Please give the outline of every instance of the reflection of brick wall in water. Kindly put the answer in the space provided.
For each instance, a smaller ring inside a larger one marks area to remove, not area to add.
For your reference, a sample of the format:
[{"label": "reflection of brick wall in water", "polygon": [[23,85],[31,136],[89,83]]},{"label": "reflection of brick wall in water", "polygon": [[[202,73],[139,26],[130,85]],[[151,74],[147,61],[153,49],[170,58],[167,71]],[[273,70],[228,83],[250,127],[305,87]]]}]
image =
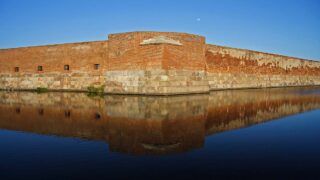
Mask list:
[{"label": "reflection of brick wall in water", "polygon": [[177,94],[207,92],[210,90],[221,89],[270,87],[320,85],[320,62],[307,60],[284,56],[253,51],[205,44],[205,37],[185,33],[163,32],[129,32],[109,35],[108,40],[104,41],[76,43],[31,47],[7,49],[0,49],[0,89],[35,89],[40,86],[53,90],[59,90],[86,91],[89,86],[104,87],[105,93],[136,94]]},{"label": "reflection of brick wall in water", "polygon": [[185,96],[161,97],[139,96],[107,96],[103,98],[89,98],[85,94],[71,93],[47,93],[43,94],[27,93],[0,93],[0,129],[15,130],[42,134],[82,138],[94,140],[103,140],[107,142],[111,151],[139,154],[162,154],[185,151],[203,146],[205,135],[208,135],[233,129],[245,127],[274,119],[315,109],[320,108],[320,97],[312,94],[301,95],[297,92],[309,92],[314,89],[303,88],[298,90],[292,89],[285,90],[281,89],[226,91],[213,92],[213,94]]},{"label": "reflection of brick wall in water", "polygon": [[241,93],[236,96],[232,96],[228,103],[218,103],[228,96],[220,96],[221,99],[215,98],[209,99],[208,114],[206,124],[206,135],[214,134],[215,133],[244,127],[268,121],[279,118],[320,108],[320,97],[317,95],[301,95],[293,94],[289,91],[280,92],[276,89],[271,90],[265,90],[265,92],[251,91]]}]

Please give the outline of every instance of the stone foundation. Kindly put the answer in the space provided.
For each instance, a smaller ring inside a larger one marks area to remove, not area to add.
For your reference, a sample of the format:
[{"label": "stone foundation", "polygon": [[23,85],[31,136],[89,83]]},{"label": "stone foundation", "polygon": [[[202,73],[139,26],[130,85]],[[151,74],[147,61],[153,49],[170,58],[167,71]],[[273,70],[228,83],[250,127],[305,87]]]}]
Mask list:
[{"label": "stone foundation", "polygon": [[53,73],[51,74],[33,74],[11,75],[0,75],[0,89],[5,90],[34,90],[38,88],[47,88],[48,90],[61,91],[87,91],[88,86],[99,86],[104,84],[104,77],[100,75],[96,74],[82,73],[62,74],[58,73]]},{"label": "stone foundation", "polygon": [[302,76],[294,75],[277,75],[249,74],[241,73],[237,74],[231,73],[207,73],[207,78],[210,90],[231,89],[254,88],[259,88],[282,87],[306,86],[320,85],[320,76]]},{"label": "stone foundation", "polygon": [[207,93],[211,90],[233,89],[254,88],[283,87],[306,86],[311,86],[320,85],[320,76],[314,76],[270,75],[241,74],[225,73],[208,73],[204,71],[172,70],[131,70],[123,71],[120,70],[116,71],[107,71],[104,75],[84,73],[60,74],[34,74],[12,75],[0,75],[0,90],[34,90],[38,88],[46,88],[53,91],[87,91],[88,87],[99,87],[104,86],[106,94],[135,94],[158,95],[193,94],[194,93]]},{"label": "stone foundation", "polygon": [[199,71],[177,70],[129,70],[125,71],[110,71],[105,74],[106,84],[105,93],[124,94],[148,94],[159,95],[180,94],[201,93],[209,91],[208,83],[205,71]]}]

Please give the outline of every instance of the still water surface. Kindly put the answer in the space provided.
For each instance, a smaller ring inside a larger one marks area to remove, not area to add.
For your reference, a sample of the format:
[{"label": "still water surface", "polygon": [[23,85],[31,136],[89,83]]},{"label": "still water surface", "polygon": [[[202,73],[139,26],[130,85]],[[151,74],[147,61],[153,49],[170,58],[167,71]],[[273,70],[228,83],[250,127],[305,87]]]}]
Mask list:
[{"label": "still water surface", "polygon": [[176,96],[163,97],[137,96],[115,96],[91,97],[81,93],[59,93],[55,92],[39,94],[28,92],[0,92],[0,179],[120,179],[154,178],[186,179],[190,178],[197,179],[201,178],[222,179],[320,179],[320,88],[285,88],[283,89],[274,89],[218,91],[200,95]]}]

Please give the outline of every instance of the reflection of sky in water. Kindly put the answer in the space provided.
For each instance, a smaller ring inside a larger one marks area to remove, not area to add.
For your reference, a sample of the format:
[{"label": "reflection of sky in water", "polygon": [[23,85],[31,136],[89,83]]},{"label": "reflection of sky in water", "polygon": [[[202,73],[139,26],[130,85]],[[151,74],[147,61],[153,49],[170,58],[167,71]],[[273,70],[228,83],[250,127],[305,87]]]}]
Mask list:
[{"label": "reflection of sky in water", "polygon": [[[0,166],[5,177],[30,178],[39,178],[43,177],[62,178],[131,177],[129,178],[142,177],[148,178],[156,177],[171,178],[176,177],[187,178],[191,174],[197,177],[215,177],[234,178],[240,175],[244,177],[265,178],[275,178],[291,177],[299,179],[318,176],[320,157],[319,132],[320,124],[319,117],[320,97],[314,93],[315,89],[304,88],[292,93],[293,89],[229,91],[214,92],[210,95],[205,95],[170,97],[127,97],[121,96],[101,98],[89,98],[80,94],[53,93],[31,96],[26,93],[7,93],[1,92],[0,113],[0,153]],[[276,118],[280,120],[262,123]],[[164,154],[161,156],[151,156],[149,155]],[[145,150],[143,144],[149,145]],[[81,104],[78,99],[86,103]],[[97,120],[97,111],[100,116]]]}]

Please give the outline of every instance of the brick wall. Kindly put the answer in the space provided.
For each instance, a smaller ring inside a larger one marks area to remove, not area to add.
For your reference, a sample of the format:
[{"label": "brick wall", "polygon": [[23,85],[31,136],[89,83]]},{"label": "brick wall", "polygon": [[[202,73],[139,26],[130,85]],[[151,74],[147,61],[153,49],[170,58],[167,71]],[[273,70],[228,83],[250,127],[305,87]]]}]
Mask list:
[{"label": "brick wall", "polygon": [[174,45],[167,45],[164,47],[163,62],[162,67],[169,70],[171,69],[196,70],[205,70],[205,60],[204,56],[205,50],[205,38],[201,36],[199,36],[188,34],[180,33],[182,34],[171,33],[170,34],[166,34],[167,37],[178,40],[181,44],[180,46]]},{"label": "brick wall", "polygon": [[[89,42],[42,46],[20,48],[6,49],[0,49],[0,89],[19,89],[26,90],[35,89],[39,87],[43,88],[47,88],[51,90],[85,91],[90,86],[101,85],[104,81],[104,77],[103,75],[107,68],[106,63],[108,56],[108,45],[107,41],[101,41],[97,42]],[[38,71],[38,66],[42,66],[42,71]],[[95,68],[95,64],[99,64],[99,68]],[[69,70],[64,69],[67,64]],[[18,72],[15,72],[15,68],[19,68]]]},{"label": "brick wall", "polygon": [[[137,70],[158,69],[180,69],[201,70],[205,70],[205,61],[204,57],[205,49],[205,37],[183,33],[149,32],[133,32],[129,33],[109,34],[109,55],[108,68],[111,70],[124,70],[133,69]],[[180,45],[167,43],[164,41],[156,41],[160,36],[180,43]],[[143,44],[144,40],[152,40],[154,37],[154,42]]]},{"label": "brick wall", "polygon": [[218,89],[243,88],[277,87],[294,86],[320,85],[320,62],[300,59],[296,58],[260,52],[248,50],[212,45],[207,45],[206,55],[207,75],[208,82],[211,90]]},{"label": "brick wall", "polygon": [[144,46],[140,44],[144,38],[148,38],[154,35],[151,33],[144,33],[142,34],[138,32],[134,32],[130,33],[125,33],[113,34],[109,35],[109,51],[108,70],[136,70],[157,69],[161,69],[161,65],[163,48],[162,46]]},{"label": "brick wall", "polygon": [[212,45],[207,45],[206,57],[207,67],[208,67],[207,71],[210,72],[233,73],[259,74],[276,75],[313,75],[320,76],[320,62],[301,59],[279,55],[272,54],[254,51],[220,46]]},{"label": "brick wall", "polygon": [[[42,46],[30,47],[7,49],[0,49],[0,74],[8,73],[11,74],[17,74],[14,70],[15,67],[19,67],[19,74],[28,73],[33,73],[31,74],[40,73],[44,74],[47,73],[53,73],[57,72],[61,73],[84,72],[97,73],[97,72],[94,68],[94,64],[101,64],[101,68],[98,72],[99,73],[103,72],[107,69],[105,63],[108,57],[108,45],[107,41],[101,41],[97,42],[91,42],[75,43],[55,45]],[[69,71],[64,71],[64,65],[69,65],[70,69]],[[43,66],[43,71],[39,72],[37,68],[39,66]]]},{"label": "brick wall", "polygon": [[[210,90],[221,89],[248,88],[318,85],[320,85],[320,62],[301,59],[253,51],[205,44],[205,37],[185,33],[163,32],[130,32],[109,35],[109,41],[88,42],[20,48],[6,49],[0,49],[0,89],[34,89],[38,87],[43,87],[55,90],[85,91],[90,86],[105,86],[105,93],[130,94],[181,94],[207,92]],[[64,65],[69,65],[69,70],[65,70]],[[95,70],[95,64],[99,64],[99,68]],[[42,66],[42,71],[38,71],[38,66]]]},{"label": "brick wall", "polygon": [[108,70],[106,73],[106,92],[111,93],[140,94],[173,94],[196,93],[208,91],[208,85],[205,76],[205,41],[204,37],[184,33],[162,32],[134,32],[128,33],[113,34],[109,35],[109,49]]}]

